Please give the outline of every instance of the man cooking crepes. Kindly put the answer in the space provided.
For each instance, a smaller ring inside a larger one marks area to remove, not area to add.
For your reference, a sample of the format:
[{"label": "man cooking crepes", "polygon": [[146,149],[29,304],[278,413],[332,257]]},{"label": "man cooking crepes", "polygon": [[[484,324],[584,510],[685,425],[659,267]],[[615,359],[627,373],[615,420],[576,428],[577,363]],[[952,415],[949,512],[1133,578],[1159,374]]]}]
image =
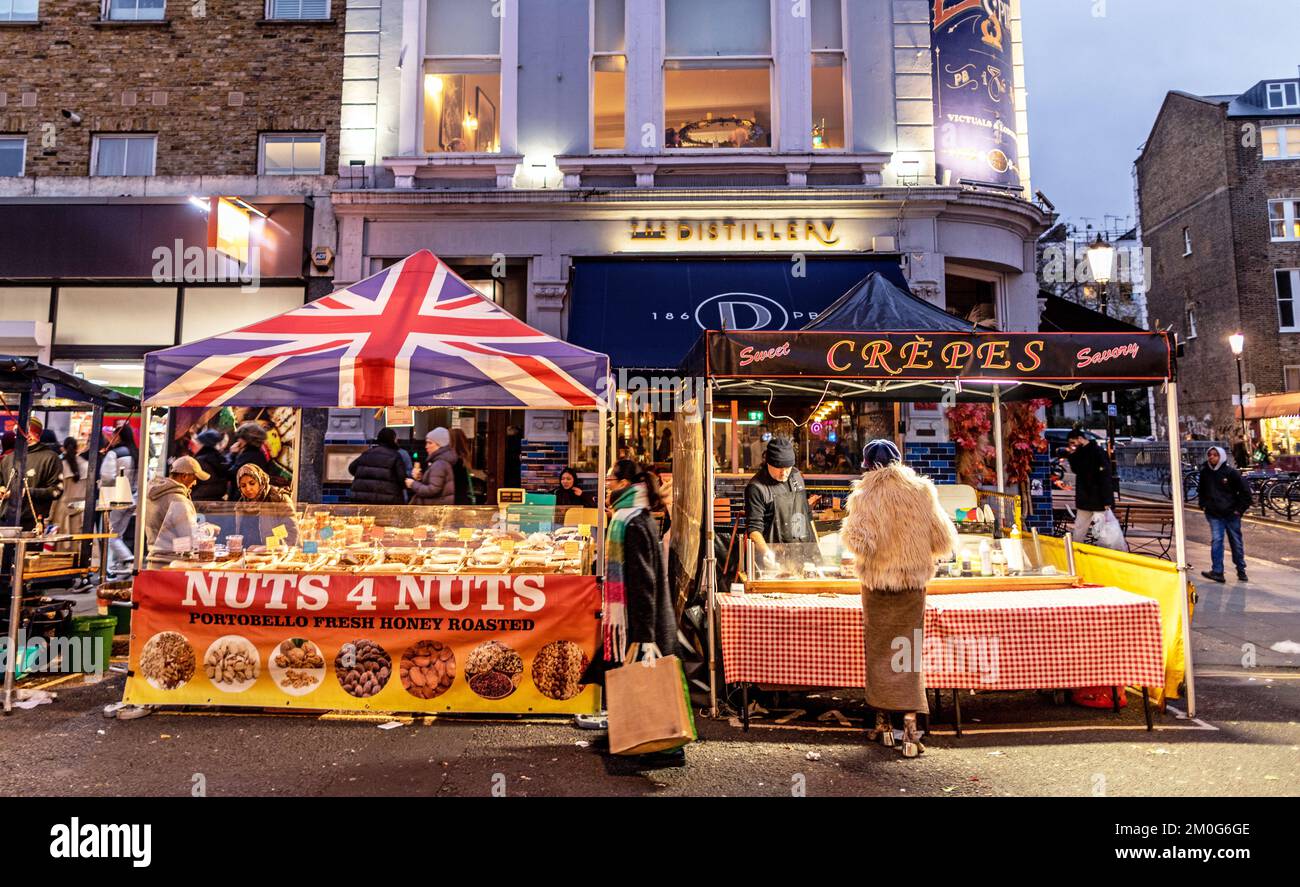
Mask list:
[{"label": "man cooking crepes", "polygon": [[753,541],[759,562],[773,568],[778,565],[776,555],[770,546],[801,546],[796,552],[784,548],[784,560],[788,562],[797,557],[800,564],[809,561],[820,564],[812,511],[803,477],[795,466],[795,448],[790,438],[773,437],[768,443],[763,464],[745,487],[746,518],[749,538]]}]

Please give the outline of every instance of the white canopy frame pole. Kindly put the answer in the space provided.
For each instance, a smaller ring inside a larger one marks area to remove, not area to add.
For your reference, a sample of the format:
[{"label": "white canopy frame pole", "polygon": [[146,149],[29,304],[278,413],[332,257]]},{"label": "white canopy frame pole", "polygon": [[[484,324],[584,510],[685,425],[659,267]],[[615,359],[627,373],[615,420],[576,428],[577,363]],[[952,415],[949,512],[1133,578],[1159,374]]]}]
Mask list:
[{"label": "white canopy frame pole", "polygon": [[136,497],[136,520],[134,554],[134,572],[138,572],[147,559],[145,548],[145,533],[147,505],[147,493],[152,441],[151,428],[155,408],[149,405],[143,405],[141,415],[141,434],[136,446],[139,452],[139,463],[136,467],[138,473]]},{"label": "white canopy frame pole", "polygon": [[1170,470],[1176,562],[1180,586],[1181,632],[1185,673],[1184,679],[1187,695],[1187,716],[1194,719],[1196,713],[1194,678],[1193,649],[1190,628],[1191,618],[1188,589],[1188,569],[1186,553],[1185,520],[1181,451],[1181,444],[1179,432],[1177,383],[1171,379],[1167,384],[1166,402],[1167,410],[1167,428],[1170,450]]},{"label": "white canopy frame pole", "polygon": [[705,465],[704,538],[705,550],[703,562],[707,613],[709,685],[710,689],[710,716],[716,718],[719,713],[717,692],[716,607],[716,587],[717,571],[716,562],[714,505],[715,489],[713,414],[713,395],[712,382],[705,378],[703,414],[705,449]]},{"label": "white canopy frame pole", "polygon": [[1003,437],[1000,385],[994,385],[992,398],[993,420],[993,433],[995,441],[997,488],[998,493],[1005,493],[1004,446]]},{"label": "white canopy frame pole", "polygon": [[597,575],[602,582],[606,574],[606,478],[609,470],[607,444],[607,425],[610,416],[614,416],[616,422],[616,411],[602,401],[598,407],[598,429],[599,435],[598,454],[596,546],[597,558]]}]

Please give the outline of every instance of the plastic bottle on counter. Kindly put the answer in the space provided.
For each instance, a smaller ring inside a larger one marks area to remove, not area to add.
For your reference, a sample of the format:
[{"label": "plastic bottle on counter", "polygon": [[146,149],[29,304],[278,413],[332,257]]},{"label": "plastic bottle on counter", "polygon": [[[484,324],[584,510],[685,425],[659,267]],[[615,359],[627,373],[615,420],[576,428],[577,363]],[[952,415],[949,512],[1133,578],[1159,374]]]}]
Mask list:
[{"label": "plastic bottle on counter", "polygon": [[1018,527],[1013,527],[1008,538],[1001,540],[1002,549],[1006,556],[1008,569],[1013,575],[1024,571],[1024,565],[1022,535]]},{"label": "plastic bottle on counter", "polygon": [[981,539],[979,548],[980,558],[980,576],[987,577],[993,575],[991,552],[992,550],[989,539]]}]

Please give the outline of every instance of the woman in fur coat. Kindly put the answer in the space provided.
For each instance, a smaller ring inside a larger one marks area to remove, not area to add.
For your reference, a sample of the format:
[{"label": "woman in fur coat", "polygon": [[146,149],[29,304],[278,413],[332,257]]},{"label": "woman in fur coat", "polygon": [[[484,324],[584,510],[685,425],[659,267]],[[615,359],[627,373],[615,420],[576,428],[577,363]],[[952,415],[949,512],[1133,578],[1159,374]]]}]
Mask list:
[{"label": "woman in fur coat", "polygon": [[[923,672],[912,668],[913,655],[899,657],[896,639],[905,639],[908,651],[921,639],[927,584],[934,574],[936,560],[950,554],[958,542],[955,527],[940,505],[933,482],[904,465],[894,443],[877,439],[864,448],[863,473],[848,501],[848,512],[841,529],[842,545],[854,554],[856,571],[862,585],[865,626],[867,704],[876,710],[876,726],[869,736],[893,746],[890,712],[904,712],[904,756],[913,757],[922,750],[916,714],[928,711]],[[902,671],[893,666],[900,658],[906,665]]]}]

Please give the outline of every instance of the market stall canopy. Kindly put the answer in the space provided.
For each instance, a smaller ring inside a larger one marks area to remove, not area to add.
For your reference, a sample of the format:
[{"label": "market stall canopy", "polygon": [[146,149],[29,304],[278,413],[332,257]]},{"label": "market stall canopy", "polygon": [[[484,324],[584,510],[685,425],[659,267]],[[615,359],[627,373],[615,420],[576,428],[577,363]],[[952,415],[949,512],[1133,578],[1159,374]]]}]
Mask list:
[{"label": "market stall canopy", "polygon": [[1040,331],[1047,332],[1129,332],[1142,331],[1141,328],[1050,293],[1040,293],[1040,298],[1044,300],[1044,307],[1040,316]]},{"label": "market stall canopy", "polygon": [[7,395],[16,395],[26,392],[32,393],[34,408],[66,407],[73,405],[100,405],[109,411],[133,412],[139,409],[139,401],[114,389],[103,387],[28,357],[0,356],[0,391]]},{"label": "market stall canopy", "polygon": [[804,327],[805,331],[857,330],[862,331],[885,330],[973,332],[975,325],[923,300],[894,284],[879,273],[873,272]]},{"label": "market stall canopy", "polygon": [[1253,403],[1247,403],[1244,411],[1246,419],[1251,420],[1300,416],[1300,392],[1255,396]]},{"label": "market stall canopy", "polygon": [[345,407],[438,406],[561,409],[593,408],[602,406],[610,359],[535,330],[475,290],[432,253],[424,249],[355,284],[283,314],[228,333],[145,355],[145,403],[156,406],[246,406]]},{"label": "market stall canopy", "polygon": [[719,389],[738,395],[804,394],[880,400],[932,402],[951,395],[962,401],[990,400],[996,385],[1003,400],[1026,400],[1050,395],[1075,396],[1082,392],[1156,384],[1173,378],[1173,353],[1167,333],[1132,332],[1008,333],[989,331],[968,332],[820,331],[793,332],[707,332],[682,369],[685,374],[712,378]]}]

